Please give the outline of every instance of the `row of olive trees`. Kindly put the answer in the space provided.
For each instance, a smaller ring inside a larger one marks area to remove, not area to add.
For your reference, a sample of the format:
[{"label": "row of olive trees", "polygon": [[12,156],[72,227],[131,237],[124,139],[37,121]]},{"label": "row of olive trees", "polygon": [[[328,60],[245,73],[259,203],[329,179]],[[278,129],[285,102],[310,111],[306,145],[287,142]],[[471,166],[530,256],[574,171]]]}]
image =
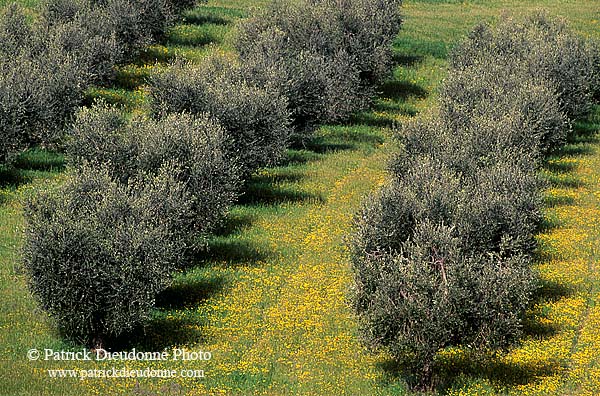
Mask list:
[{"label": "row of olive trees", "polygon": [[[254,151],[250,146],[254,140],[268,148],[257,161],[250,161],[249,170],[269,164],[281,157],[285,148],[291,143],[302,141],[319,124],[343,120],[351,114],[367,105],[377,86],[390,71],[392,57],[391,44],[400,29],[400,0],[275,0],[257,15],[238,24],[235,45],[238,56],[225,58],[216,57],[197,67],[187,64],[181,64],[153,78],[151,82],[152,108],[156,115],[185,111],[196,114],[206,112],[217,118],[247,150]],[[283,115],[290,121],[285,125],[281,121]],[[258,98],[257,103],[252,103],[251,97]]]},{"label": "row of olive trees", "polygon": [[357,217],[352,247],[355,276],[354,306],[361,320],[362,334],[369,345],[387,350],[412,373],[413,387],[430,388],[435,384],[436,353],[447,346],[467,345],[476,350],[505,346],[521,335],[522,314],[530,302],[537,283],[530,265],[536,246],[534,236],[541,219],[542,187],[537,171],[544,155],[560,146],[570,132],[570,120],[588,111],[599,82],[600,57],[597,49],[570,31],[563,21],[540,13],[517,19],[506,17],[495,26],[479,25],[455,50],[451,57],[449,75],[442,85],[438,108],[427,116],[407,123],[398,133],[401,148],[391,163],[391,180],[383,189],[371,197]]},{"label": "row of olive trees", "polygon": [[[213,56],[196,66],[181,61],[150,79],[151,114],[130,116],[115,107],[99,104],[78,112],[66,144],[72,174],[61,188],[40,194],[29,202],[26,208],[27,225],[24,258],[32,290],[65,336],[96,347],[144,322],[149,316],[157,294],[169,284],[174,270],[184,267],[190,253],[205,247],[207,237],[224,216],[250,175],[259,168],[276,164],[295,136],[300,136],[318,123],[338,120],[365,103],[390,68],[390,43],[399,28],[399,1],[362,0],[328,1],[276,2],[259,15],[241,23],[239,39],[240,57]],[[319,45],[303,40],[312,33],[322,41]]]},{"label": "row of olive trees", "polygon": [[[105,336],[130,328],[147,315],[153,296],[169,282],[163,271],[175,269],[186,252],[203,241],[190,235],[192,229],[203,235],[218,219],[218,212],[206,218],[196,214],[226,205],[234,198],[230,185],[238,183],[233,168],[220,150],[225,133],[220,126],[205,118],[182,117],[157,124],[142,118],[130,121],[124,113],[100,105],[97,112],[78,108],[89,85],[110,83],[115,74],[115,65],[132,60],[145,46],[162,37],[179,12],[196,2],[189,0],[60,0],[43,2],[32,14],[14,4],[5,9],[0,20],[0,64],[4,72],[0,77],[0,164],[9,164],[19,152],[34,145],[66,144],[74,169],[62,187],[43,192],[29,200],[25,206],[27,225],[24,249],[24,267],[29,275],[31,291],[56,321],[61,332],[73,339],[99,346]],[[92,164],[81,157],[101,144],[110,152],[102,152]],[[199,200],[189,192],[200,187],[207,195]],[[188,156],[181,162],[170,161],[178,150]],[[101,162],[112,154],[116,155],[108,162]],[[226,199],[215,204],[209,201],[222,198]]]},{"label": "row of olive trees", "polygon": [[8,5],[2,12],[0,21],[0,165],[9,165],[20,152],[33,145],[51,145],[59,142],[84,96],[86,88],[93,84],[105,83],[113,77],[115,64],[124,62],[130,59],[147,44],[164,34],[165,30],[174,19],[176,12],[191,1],[167,0],[60,0],[43,2],[32,13],[17,4]]}]

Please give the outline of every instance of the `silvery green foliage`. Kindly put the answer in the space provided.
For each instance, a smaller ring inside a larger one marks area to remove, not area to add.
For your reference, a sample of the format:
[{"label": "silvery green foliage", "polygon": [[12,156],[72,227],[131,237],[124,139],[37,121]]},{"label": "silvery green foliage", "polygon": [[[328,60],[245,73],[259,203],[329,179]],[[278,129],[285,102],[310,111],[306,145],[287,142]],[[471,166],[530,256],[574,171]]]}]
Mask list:
[{"label": "silvery green foliage", "polygon": [[186,236],[180,230],[185,227],[186,213],[190,208],[190,202],[184,185],[173,177],[177,170],[164,168],[155,176],[141,176],[125,184],[115,181],[106,167],[97,164],[78,168],[61,188],[38,193],[25,204],[26,231],[23,252],[25,269],[29,277],[30,289],[41,305],[55,321],[58,328],[68,338],[97,347],[105,336],[116,336],[131,329],[148,318],[157,294],[169,285],[173,269],[178,267],[183,256]]},{"label": "silvery green foliage", "polygon": [[401,178],[396,178],[386,185],[378,192],[371,196],[359,213],[355,221],[356,230],[353,239],[353,256],[363,258],[370,254],[381,253],[396,253],[401,249],[401,244],[410,239],[417,222],[426,219],[436,224],[449,224],[456,214],[464,195],[461,190],[460,181],[457,175],[440,162],[425,157],[421,157],[411,163],[404,172]]},{"label": "silvery green foliage", "polygon": [[461,240],[456,237],[452,226],[433,223],[425,218],[414,223],[412,235],[401,243],[398,252],[373,252],[354,262],[355,280],[353,303],[359,317],[363,337],[369,346],[377,349],[385,347],[396,360],[404,364],[411,376],[412,385],[422,388],[430,387],[435,364],[435,355],[442,348],[463,344],[488,347],[502,346],[517,338],[521,331],[520,313],[526,308],[535,285],[527,257],[517,255],[506,258],[496,254],[467,254],[460,248]]},{"label": "silvery green foliage", "polygon": [[320,123],[338,121],[348,117],[351,113],[365,106],[373,92],[373,85],[379,82],[389,73],[391,54],[390,44],[400,28],[399,1],[359,0],[319,0],[315,1],[274,1],[260,14],[239,24],[236,45],[248,78],[263,84],[270,83],[286,96],[294,124],[300,130],[308,130]]},{"label": "silvery green foliage", "polygon": [[361,80],[369,84],[376,84],[384,80],[390,73],[392,53],[392,44],[400,29],[402,22],[400,13],[402,0],[310,0],[314,5],[327,8],[334,11],[333,21],[343,33],[343,47],[354,60],[360,73]]},{"label": "silvery green foliage", "polygon": [[47,32],[41,27],[35,29],[28,25],[22,8],[14,5],[7,9],[0,19],[0,92],[0,163],[7,163],[20,151],[34,144],[49,145],[59,140],[63,128],[69,121],[75,109],[82,99],[85,79],[87,74],[85,68],[79,65],[76,55],[65,52],[56,32]]},{"label": "silvery green foliage", "polygon": [[24,48],[28,47],[30,48],[35,45],[35,39],[33,30],[28,22],[22,6],[16,3],[9,3],[2,11],[0,21],[0,47],[3,57],[18,53]]},{"label": "silvery green foliage", "polygon": [[122,62],[125,58],[125,48],[117,42],[116,35],[102,35],[96,34],[83,25],[81,20],[74,20],[46,27],[47,34],[52,37],[56,47],[60,49],[71,56],[79,67],[85,72],[85,79],[82,86],[86,87],[95,84],[102,84],[114,76],[115,70],[115,65]]},{"label": "silvery green foliage", "polygon": [[530,138],[541,132],[534,131],[530,134],[523,135],[524,129],[518,128],[520,124],[514,122],[515,119],[525,119],[524,115],[503,115],[495,112],[468,117],[474,112],[462,108],[462,118],[458,119],[447,117],[446,113],[434,112],[427,116],[408,121],[402,127],[397,135],[403,147],[393,156],[389,166],[394,177],[399,177],[405,172],[406,166],[412,164],[414,158],[424,155],[443,163],[453,171],[466,175],[475,174],[480,168],[493,166],[500,162],[510,161],[524,169],[533,169],[540,163],[541,155],[535,140]]},{"label": "silvery green foliage", "polygon": [[401,1],[367,0],[325,0],[291,1],[279,0],[273,2],[254,18],[242,22],[239,27],[239,35],[236,44],[243,57],[250,54],[255,48],[255,44],[264,33],[277,30],[284,34],[287,46],[293,52],[313,51],[327,58],[341,51],[346,52],[356,65],[362,80],[367,83],[379,82],[388,75],[391,57],[391,44],[400,29],[401,22],[400,11]]},{"label": "silvery green foliage", "polygon": [[318,124],[344,120],[352,113],[365,107],[370,96],[372,89],[361,84],[359,71],[350,55],[342,50],[330,55],[324,55],[309,49],[299,51],[288,45],[286,36],[280,30],[266,30],[252,42],[253,48],[241,54],[242,72],[245,78],[255,84],[278,92],[287,99],[287,106],[296,133],[295,140],[303,140]]},{"label": "silvery green foliage", "polygon": [[165,71],[152,77],[151,82],[152,112],[158,117],[177,112],[188,112],[194,114],[207,114],[225,128],[228,137],[224,148],[230,156],[239,158],[244,178],[258,168],[276,164],[283,155],[288,144],[291,133],[285,99],[273,89],[259,87],[245,80],[240,72],[239,66],[228,63],[226,59],[211,58],[200,66],[182,63],[177,64]]},{"label": "silvery green foliage", "polygon": [[193,225],[186,230],[196,238],[210,232],[222,219],[227,210],[237,196],[239,185],[239,168],[235,158],[230,157],[225,150],[227,143],[226,133],[222,127],[204,115],[193,116],[182,114],[171,114],[158,121],[145,117],[139,117],[129,120],[116,108],[104,105],[99,105],[89,109],[82,109],[78,114],[69,138],[67,153],[73,165],[80,167],[89,162],[99,162],[107,165],[111,176],[125,184],[143,174],[157,175],[164,167],[177,169],[173,177],[184,185],[191,196],[192,204],[189,215]]},{"label": "silvery green foliage", "polygon": [[474,170],[473,174],[465,174],[451,170],[445,163],[426,156],[420,156],[407,160],[403,173],[370,199],[356,219],[356,231],[353,241],[353,252],[355,257],[363,257],[374,252],[387,252],[398,253],[405,241],[411,238],[416,224],[426,220],[436,224],[445,224],[453,227],[453,235],[461,241],[460,248],[466,252],[482,253],[493,252],[503,255],[523,254],[532,255],[535,246],[533,236],[541,218],[542,196],[540,192],[541,182],[532,169],[523,169],[521,165],[508,160]]},{"label": "silvery green foliage", "polygon": [[541,208],[543,207],[542,182],[533,167],[524,167],[517,161],[507,159],[490,166],[480,168],[462,181],[464,197],[451,224],[455,225],[457,233],[460,237],[463,251],[473,251],[483,254],[493,252],[505,256],[533,256],[536,246],[534,235],[539,228],[542,217]]},{"label": "silvery green foliage", "polygon": [[594,46],[572,32],[564,20],[553,18],[542,11],[520,19],[507,16],[503,17],[494,27],[484,23],[476,27],[465,41],[458,46],[451,58],[452,69],[462,69],[471,67],[482,60],[500,57],[510,61],[513,66],[525,68],[532,78],[548,80],[549,86],[554,88],[559,96],[561,108],[569,117],[576,117],[586,113],[589,109],[594,92],[597,88],[598,80],[597,69],[598,53]]},{"label": "silvery green foliage", "polygon": [[136,160],[141,142],[133,136],[128,133],[129,122],[121,109],[101,103],[91,108],[82,107],[78,112],[72,128],[68,131],[65,148],[68,162],[75,167],[80,167],[91,161],[110,165],[109,169],[111,176],[124,183],[130,178],[134,177],[138,172]]},{"label": "silvery green foliage", "polygon": [[385,348],[397,359],[408,364],[420,387],[430,387],[436,352],[442,348],[466,343],[477,348],[504,346],[520,334],[520,316],[529,302],[536,283],[529,265],[536,246],[534,236],[541,218],[543,185],[536,173],[544,155],[562,144],[570,131],[569,117],[586,113],[594,87],[592,48],[568,31],[562,22],[553,21],[544,15],[536,14],[519,23],[506,18],[494,29],[481,24],[455,52],[452,67],[440,90],[440,108],[423,117],[406,123],[399,132],[400,148],[390,165],[391,181],[379,192],[371,196],[357,217],[352,249],[356,289],[354,303],[362,322],[363,334],[372,346]]},{"label": "silvery green foliage", "polygon": [[[471,124],[477,124],[484,118],[501,125],[504,130],[494,139],[505,139],[505,144],[533,151],[532,146],[544,154],[564,144],[569,128],[567,118],[561,110],[558,96],[553,86],[549,85],[547,80],[530,75],[521,65],[514,64],[513,60],[502,57],[489,56],[472,64],[468,68],[453,70],[443,84],[440,93],[440,117],[453,128],[458,130],[471,128]],[[490,136],[487,140],[491,141],[495,138]]]},{"label": "silvery green foliage", "polygon": [[540,217],[540,194],[535,174],[509,163],[499,163],[493,167],[479,169],[478,173],[465,179],[442,164],[425,157],[417,157],[402,176],[394,179],[377,194],[371,197],[357,217],[352,256],[355,280],[353,303],[360,319],[361,333],[367,344],[376,349],[384,348],[411,373],[410,383],[421,388],[431,387],[436,355],[441,348],[467,344],[476,349],[506,346],[521,335],[521,314],[528,305],[536,285],[535,278],[530,267],[534,232]]},{"label": "silvery green foliage", "polygon": [[86,34],[89,40],[94,40],[102,39],[106,41],[114,40],[122,61],[132,58],[144,47],[163,34],[174,19],[173,6],[166,0],[137,0],[133,1],[121,0],[60,0],[43,3],[42,12],[45,22],[51,25],[58,25],[66,23],[73,23],[80,27],[80,34]]}]

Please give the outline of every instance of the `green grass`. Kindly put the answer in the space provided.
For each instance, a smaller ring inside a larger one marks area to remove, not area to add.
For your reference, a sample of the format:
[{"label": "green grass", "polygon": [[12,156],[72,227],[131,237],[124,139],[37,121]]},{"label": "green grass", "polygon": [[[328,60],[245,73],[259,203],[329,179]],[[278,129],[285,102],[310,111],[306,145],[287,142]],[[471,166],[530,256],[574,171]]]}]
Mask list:
[{"label": "green grass", "polygon": [[[598,1],[567,2],[558,0],[431,1],[405,1],[405,24],[394,44],[396,66],[392,77],[381,88],[372,110],[359,113],[344,125],[324,126],[305,147],[289,150],[282,166],[258,172],[249,183],[246,191],[210,244],[210,253],[197,258],[157,300],[157,308],[148,326],[112,342],[116,349],[133,347],[152,351],[181,346],[213,352],[211,362],[166,362],[160,367],[205,369],[207,377],[201,380],[183,379],[168,382],[148,380],[49,380],[43,371],[49,368],[94,368],[108,364],[28,362],[25,355],[30,348],[79,349],[64,343],[28,293],[25,279],[18,269],[23,226],[22,203],[27,195],[60,181],[65,160],[60,156],[39,149],[22,154],[14,169],[0,169],[0,379],[0,395],[169,394],[286,395],[290,394],[353,395],[402,395],[409,394],[397,368],[383,355],[366,352],[357,337],[356,321],[346,301],[352,275],[344,242],[353,216],[364,196],[385,181],[385,160],[392,149],[387,129],[435,105],[437,90],[446,73],[447,55],[472,26],[482,20],[494,20],[504,10],[524,11],[546,7],[552,14],[566,16],[579,33],[600,39]],[[166,67],[176,55],[198,62],[211,51],[231,51],[228,41],[236,19],[250,15],[255,7],[266,5],[267,0],[216,0],[185,13],[181,23],[169,31],[166,42],[149,47],[135,64],[119,67],[116,87],[89,90],[88,99],[100,98],[136,111],[144,111],[146,104],[144,84],[154,68]],[[441,393],[463,391],[467,394],[495,394],[502,389],[519,395],[518,386],[542,384],[554,375],[558,365],[517,360],[519,348],[505,355],[473,362],[463,351],[448,351]],[[600,174],[598,143],[590,137],[598,127],[599,110],[594,117],[578,124],[580,139],[569,144],[543,172],[561,193],[549,194],[548,230],[559,230],[570,221],[560,209],[575,203],[591,210],[595,204],[593,190],[580,165],[571,165],[569,158],[593,158],[592,175]],[[549,278],[538,313],[532,312],[531,330],[522,348],[533,348],[542,357],[551,350],[542,326],[544,314],[553,320],[559,310],[552,301],[569,303],[560,283]],[[590,269],[585,274],[586,317],[594,317],[596,275]],[[575,322],[582,325],[576,340],[586,340],[586,329],[595,322],[577,318]],[[557,249],[551,241],[541,242],[550,258]],[[576,382],[563,381],[561,392],[566,393]],[[583,184],[590,191],[582,196],[575,194]],[[572,354],[588,346],[575,342]],[[560,336],[568,339],[569,326]],[[599,236],[589,228],[590,239]],[[131,362],[130,367],[149,366]]]},{"label": "green grass", "polygon": [[39,0],[0,0],[0,7],[5,7],[8,5],[12,3],[16,3],[22,5],[27,8],[32,9],[36,7],[37,7],[40,2]]}]

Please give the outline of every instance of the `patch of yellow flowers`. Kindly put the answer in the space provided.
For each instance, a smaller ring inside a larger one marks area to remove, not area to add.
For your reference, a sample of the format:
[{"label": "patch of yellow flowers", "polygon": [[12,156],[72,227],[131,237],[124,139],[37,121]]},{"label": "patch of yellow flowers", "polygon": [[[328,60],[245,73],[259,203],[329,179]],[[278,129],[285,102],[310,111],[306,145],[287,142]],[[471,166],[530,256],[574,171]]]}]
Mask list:
[{"label": "patch of yellow flowers", "polygon": [[495,382],[486,380],[449,392],[452,396],[499,394],[522,395],[578,395],[595,396],[600,395],[600,304],[600,276],[598,272],[600,232],[600,156],[597,145],[593,145],[594,152],[586,157],[574,157],[558,160],[559,164],[572,169],[569,174],[578,178],[580,183],[550,188],[545,193],[551,198],[560,198],[553,202],[568,202],[569,203],[548,208],[547,215],[559,220],[559,225],[538,235],[538,239],[543,248],[542,255],[545,259],[536,266],[548,294],[533,309],[531,313],[537,326],[547,330],[541,334],[531,334],[517,347],[494,358],[499,363],[519,367],[524,376],[510,383]]}]

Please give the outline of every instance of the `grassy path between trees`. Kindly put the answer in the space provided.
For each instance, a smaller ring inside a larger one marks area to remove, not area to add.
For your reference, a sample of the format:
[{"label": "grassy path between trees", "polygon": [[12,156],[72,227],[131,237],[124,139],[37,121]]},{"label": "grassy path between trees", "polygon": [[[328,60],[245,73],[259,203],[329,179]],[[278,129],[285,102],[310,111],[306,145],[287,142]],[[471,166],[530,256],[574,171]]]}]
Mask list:
[{"label": "grassy path between trees", "polygon": [[[598,1],[527,1],[502,0],[461,2],[406,1],[406,24],[396,43],[398,67],[371,111],[356,116],[349,125],[324,127],[304,150],[290,150],[286,164],[257,174],[219,234],[211,242],[211,253],[177,276],[174,285],[157,300],[158,309],[146,331],[115,342],[127,348],[150,351],[182,347],[192,351],[211,351],[211,361],[121,362],[29,362],[25,356],[30,347],[79,350],[79,346],[65,345],[29,295],[23,278],[17,271],[22,225],[21,203],[25,195],[61,178],[62,158],[37,151],[24,156],[18,171],[0,174],[0,395],[70,395],[93,394],[173,395],[251,395],[343,395],[406,394],[405,386],[385,357],[367,353],[356,338],[356,323],[346,300],[351,282],[351,269],[343,242],[353,215],[366,193],[377,187],[385,178],[385,159],[391,148],[385,128],[393,121],[412,116],[435,103],[435,89],[443,77],[448,49],[479,20],[494,18],[502,9],[547,7],[552,14],[565,15],[579,32],[600,38]],[[600,395],[600,276],[597,271],[600,258],[600,144],[595,131],[600,128],[600,110],[597,106],[593,117],[577,125],[580,137],[548,162],[545,172],[554,185],[548,191],[548,226],[539,237],[541,247],[539,269],[545,284],[527,322],[527,336],[520,346],[480,361],[470,360],[466,350],[449,350],[439,355],[446,369],[440,392],[455,395],[515,394],[532,395]],[[244,0],[220,0],[187,15],[187,20],[172,31],[170,45],[151,47],[150,56],[167,60],[173,52],[199,58],[209,47],[227,51],[228,20],[242,16],[255,3]],[[205,379],[149,380],[48,378],[47,369],[88,369],[107,368],[205,369]],[[144,90],[138,84],[152,67],[142,64],[123,67],[120,87],[101,91],[98,95],[144,111]]]}]

